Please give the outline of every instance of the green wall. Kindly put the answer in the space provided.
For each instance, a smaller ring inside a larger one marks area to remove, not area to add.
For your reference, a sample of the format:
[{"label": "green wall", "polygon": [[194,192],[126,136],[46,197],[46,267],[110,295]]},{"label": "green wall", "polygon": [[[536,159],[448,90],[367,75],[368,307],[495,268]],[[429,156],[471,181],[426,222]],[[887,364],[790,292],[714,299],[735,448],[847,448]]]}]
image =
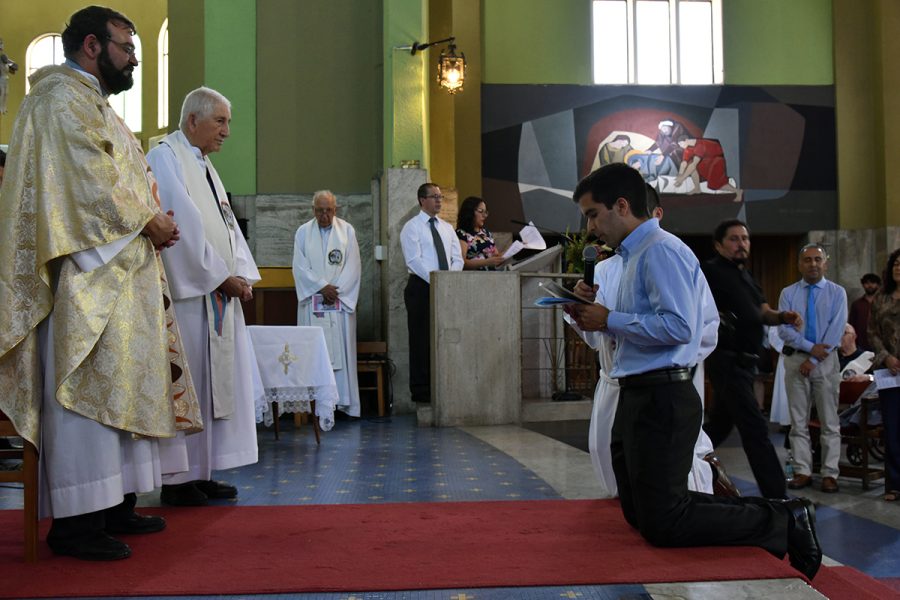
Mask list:
[{"label": "green wall", "polygon": [[726,84],[787,85],[828,85],[834,82],[832,35],[832,0],[723,0],[723,25],[725,80]]},{"label": "green wall", "polygon": [[[832,55],[832,0],[723,0],[723,25],[725,76],[727,84],[830,84],[834,82]],[[591,0],[483,0],[484,83],[568,84],[592,84],[591,45]]]},{"label": "green wall", "polygon": [[483,54],[483,82],[507,84],[518,83],[551,83],[592,84],[591,45],[591,0],[482,0]]},{"label": "green wall", "polygon": [[378,0],[265,0],[257,3],[258,52],[257,57],[257,134],[258,138],[257,189],[259,193],[307,193],[327,187],[338,193],[367,193],[370,189],[370,180],[382,167],[382,81],[383,75],[382,22],[382,2]]},{"label": "green wall", "polygon": [[205,36],[205,59],[206,85],[224,94],[232,102],[232,120],[229,139],[215,159],[216,167],[229,191],[237,195],[255,194],[257,189],[257,173],[256,169],[257,145],[256,0],[207,0]]},{"label": "green wall", "polygon": [[256,155],[257,140],[256,73],[256,0],[169,0],[170,28],[170,65],[169,132],[178,128],[182,103],[186,94],[200,86],[211,87],[228,97],[232,104],[232,121],[230,137],[213,159],[227,189],[235,195],[255,195],[257,186]]},{"label": "green wall", "polygon": [[424,53],[412,55],[409,50],[394,50],[396,48],[426,41],[425,24],[426,7],[423,0],[383,0],[383,59],[384,63],[383,96],[383,168],[399,167],[402,160],[420,160],[420,166],[427,167],[429,163],[426,120],[427,110]]}]

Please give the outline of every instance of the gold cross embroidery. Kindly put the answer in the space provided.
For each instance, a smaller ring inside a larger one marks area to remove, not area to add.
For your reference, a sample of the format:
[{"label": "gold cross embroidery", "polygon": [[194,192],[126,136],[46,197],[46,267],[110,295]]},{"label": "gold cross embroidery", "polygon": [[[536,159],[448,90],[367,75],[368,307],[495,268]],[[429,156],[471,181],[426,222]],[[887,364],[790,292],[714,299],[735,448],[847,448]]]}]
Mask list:
[{"label": "gold cross embroidery", "polygon": [[294,355],[290,352],[289,344],[285,342],[284,350],[282,354],[278,358],[278,362],[282,364],[284,369],[284,373],[288,375],[288,369],[290,364],[291,364],[299,358],[298,356]]}]

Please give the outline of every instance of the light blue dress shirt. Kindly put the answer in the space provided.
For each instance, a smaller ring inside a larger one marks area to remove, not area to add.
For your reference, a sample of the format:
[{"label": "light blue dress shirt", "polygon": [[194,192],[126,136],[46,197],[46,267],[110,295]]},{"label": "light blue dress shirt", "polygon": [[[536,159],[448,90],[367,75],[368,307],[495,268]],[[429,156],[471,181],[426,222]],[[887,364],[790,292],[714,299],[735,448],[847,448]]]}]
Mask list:
[{"label": "light blue dress shirt", "polygon": [[641,224],[624,239],[616,252],[622,257],[623,272],[616,302],[616,310],[610,313],[607,322],[608,330],[618,340],[611,377],[618,378],[672,367],[693,367],[704,349],[714,346],[719,318],[706,279],[693,252],[675,236],[661,229],[657,219],[649,219]]},{"label": "light blue dress shirt", "polygon": [[[831,352],[839,346],[848,317],[848,307],[846,291],[843,287],[824,278],[813,285],[817,288],[815,293],[816,327],[816,343],[825,344]],[[803,279],[782,290],[779,300],[779,311],[791,310],[805,316],[807,312],[808,283]],[[815,343],[805,338],[803,329],[799,331],[791,325],[780,325],[779,335],[786,345],[809,353]],[[810,360],[814,365],[819,362],[811,355]]]}]

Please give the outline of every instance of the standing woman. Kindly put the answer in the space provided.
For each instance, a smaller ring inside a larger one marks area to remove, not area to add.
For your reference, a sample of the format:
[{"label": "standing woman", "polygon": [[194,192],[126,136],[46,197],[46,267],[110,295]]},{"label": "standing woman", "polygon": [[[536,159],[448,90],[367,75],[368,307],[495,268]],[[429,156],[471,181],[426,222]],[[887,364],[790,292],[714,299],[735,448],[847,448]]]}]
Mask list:
[{"label": "standing woman", "polygon": [[484,225],[488,214],[485,202],[479,197],[470,196],[466,198],[459,207],[456,232],[459,239],[464,262],[464,270],[495,270],[504,260],[497,249],[491,233]]},{"label": "standing woman", "polygon": [[[873,364],[874,369],[886,368],[894,375],[900,374],[900,249],[896,249],[889,257],[883,279],[883,288],[876,296],[872,306],[868,332],[871,345],[876,354]],[[885,457],[886,472],[884,501],[895,501],[900,499],[900,388],[879,389],[886,448]]]}]

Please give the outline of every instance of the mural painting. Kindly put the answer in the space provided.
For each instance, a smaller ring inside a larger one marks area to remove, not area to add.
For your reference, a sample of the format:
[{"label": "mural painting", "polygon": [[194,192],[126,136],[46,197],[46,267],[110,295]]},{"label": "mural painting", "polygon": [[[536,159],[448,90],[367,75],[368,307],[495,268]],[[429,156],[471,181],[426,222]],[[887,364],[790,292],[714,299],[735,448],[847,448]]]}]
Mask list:
[{"label": "mural painting", "polygon": [[483,85],[482,94],[483,196],[492,203],[492,229],[503,230],[506,222],[533,221],[536,225],[558,231],[581,229],[581,216],[570,197],[578,179],[603,165],[620,161],[640,171],[646,181],[661,193],[668,229],[681,234],[708,234],[721,219],[737,217],[747,220],[755,234],[807,232],[811,229],[833,229],[837,226],[836,159],[834,117],[834,91],[832,86],[577,86]]}]

